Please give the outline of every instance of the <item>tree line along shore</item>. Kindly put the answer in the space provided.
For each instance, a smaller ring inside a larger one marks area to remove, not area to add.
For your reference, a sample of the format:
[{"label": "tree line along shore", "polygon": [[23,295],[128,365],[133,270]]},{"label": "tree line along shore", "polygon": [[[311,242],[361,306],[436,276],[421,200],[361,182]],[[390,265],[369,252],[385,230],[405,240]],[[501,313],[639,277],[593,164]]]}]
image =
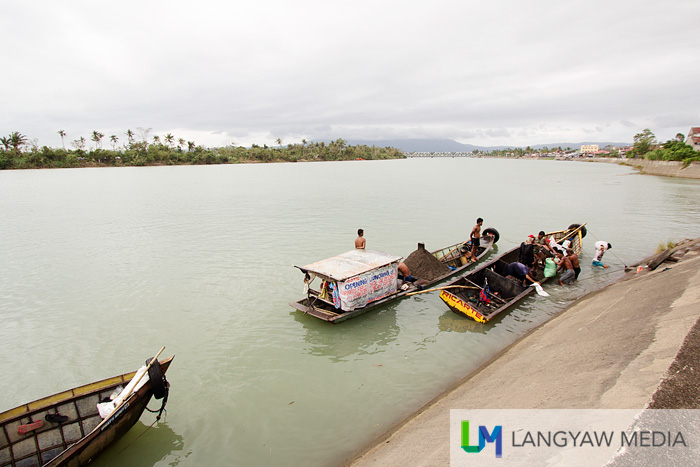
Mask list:
[{"label": "tree line along shore", "polygon": [[[279,146],[273,147],[254,145],[247,147],[231,145],[223,147],[207,148],[169,134],[150,138],[143,134],[139,140],[129,129],[126,143],[120,145],[119,137],[113,135],[108,139],[113,148],[103,148],[103,133],[93,132],[93,147],[89,148],[84,136],[72,142],[72,149],[42,146],[29,142],[25,136],[18,132],[0,138],[0,169],[65,168],[88,167],[170,165],[195,165],[249,163],[361,160],[398,159],[405,158],[405,154],[396,148],[361,145],[350,146],[343,138],[328,142],[308,142],[304,140],[300,143],[283,146],[281,140],[277,140]],[[64,138],[66,133],[59,130],[59,135]]]},{"label": "tree line along shore", "polygon": [[[88,147],[88,141],[83,136],[70,142],[71,149],[67,149],[65,144],[66,132],[61,129],[57,132],[61,138],[62,148],[42,146],[16,131],[5,137],[0,137],[0,169],[63,168],[113,166],[187,165],[283,162],[401,159],[408,157],[402,150],[391,147],[382,147],[362,145],[348,145],[346,140],[340,138],[330,142],[306,142],[283,145],[281,139],[277,139],[278,146],[269,147],[254,144],[250,147],[237,146],[233,143],[225,147],[207,148],[171,134],[149,136],[151,129],[139,129],[139,137],[130,129],[125,132],[126,141],[122,142],[117,135],[110,135],[105,143],[112,148],[103,148],[104,133],[93,131],[91,137],[92,147]],[[679,132],[674,139],[660,143],[648,128],[634,136],[634,143],[631,149],[624,154],[613,148],[607,157],[623,159],[641,159],[653,161],[680,161],[685,168],[695,161],[700,161],[700,154],[684,142],[685,136]],[[481,157],[521,157],[533,149],[529,147],[475,153]]]}]

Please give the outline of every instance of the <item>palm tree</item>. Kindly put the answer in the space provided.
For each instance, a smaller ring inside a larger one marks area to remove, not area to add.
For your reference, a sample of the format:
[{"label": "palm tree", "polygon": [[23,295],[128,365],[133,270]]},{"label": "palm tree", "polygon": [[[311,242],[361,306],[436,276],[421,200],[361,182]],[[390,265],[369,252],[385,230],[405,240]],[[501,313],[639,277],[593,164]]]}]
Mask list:
[{"label": "palm tree", "polygon": [[11,145],[9,137],[1,137],[0,140],[0,144],[2,144],[3,145],[5,150],[8,152],[11,146]]},{"label": "palm tree", "polygon": [[118,137],[115,135],[111,135],[110,137],[110,141],[111,141],[113,145],[113,149],[117,150],[116,149],[116,146],[118,142]]},{"label": "palm tree", "polygon": [[165,135],[164,139],[169,149],[170,149],[170,147],[174,141],[174,136],[170,133],[169,133]]},{"label": "palm tree", "polygon": [[277,138],[276,141],[279,147],[280,146],[281,148],[282,144],[282,140],[281,138]]},{"label": "palm tree", "polygon": [[101,149],[101,141],[104,136],[104,134],[99,132],[95,130],[92,134],[91,140],[95,142],[96,144],[95,148],[97,149],[98,144]]},{"label": "palm tree", "polygon": [[152,130],[152,128],[149,128],[145,129],[141,127],[137,127],[137,130],[141,133],[142,139],[143,142],[147,144],[146,145],[147,147],[148,139],[148,135]]},{"label": "palm tree", "polygon": [[190,152],[194,150],[195,148],[195,142],[193,141],[189,141],[187,142],[188,148],[188,152]]},{"label": "palm tree", "polygon": [[86,141],[84,137],[81,136],[80,138],[73,141],[72,144],[75,148],[80,150],[84,149]]},{"label": "palm tree", "polygon": [[60,136],[62,140],[62,145],[65,152],[65,146],[64,139],[66,135],[66,132],[63,130],[59,130],[58,133]]},{"label": "palm tree", "polygon": [[26,144],[27,140],[26,136],[23,135],[15,131],[9,135],[10,145],[15,152],[20,152],[20,147]]},{"label": "palm tree", "polygon": [[181,148],[185,146],[186,144],[186,140],[183,138],[179,138],[178,141],[178,146]]},{"label": "palm tree", "polygon": [[156,144],[160,144],[160,137],[158,135],[154,135],[153,138],[153,143]]},{"label": "palm tree", "polygon": [[134,133],[132,130],[128,129],[125,133],[128,139],[128,142],[130,145],[133,144],[134,140]]}]

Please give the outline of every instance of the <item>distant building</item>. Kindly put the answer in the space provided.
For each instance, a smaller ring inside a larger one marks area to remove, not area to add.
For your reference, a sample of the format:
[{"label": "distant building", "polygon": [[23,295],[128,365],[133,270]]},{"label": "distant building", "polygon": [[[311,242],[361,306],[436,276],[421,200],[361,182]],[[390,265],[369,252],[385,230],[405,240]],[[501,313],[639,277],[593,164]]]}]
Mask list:
[{"label": "distant building", "polygon": [[618,149],[618,153],[620,158],[626,158],[628,152],[632,151],[633,147],[629,146],[631,147],[622,147]]},{"label": "distant building", "polygon": [[687,144],[691,146],[695,151],[700,151],[700,127],[692,127],[690,130],[685,142]]},{"label": "distant building", "polygon": [[582,145],[580,151],[583,154],[595,154],[599,152],[599,146],[597,145]]}]

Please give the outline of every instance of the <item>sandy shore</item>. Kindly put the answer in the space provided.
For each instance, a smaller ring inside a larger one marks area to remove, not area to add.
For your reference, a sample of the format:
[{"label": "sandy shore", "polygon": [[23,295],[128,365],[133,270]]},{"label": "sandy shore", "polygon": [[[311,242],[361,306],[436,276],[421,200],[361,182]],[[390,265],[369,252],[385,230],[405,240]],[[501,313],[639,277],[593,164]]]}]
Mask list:
[{"label": "sandy shore", "polygon": [[580,299],[556,317],[513,344],[488,363],[434,400],[345,464],[356,466],[433,466],[449,464],[449,425],[450,409],[489,408],[509,409],[560,408],[598,409],[614,408],[625,409],[650,407],[659,408],[700,408],[700,239],[684,245],[675,256],[678,262],[665,262],[655,269],[633,270],[616,283]]}]

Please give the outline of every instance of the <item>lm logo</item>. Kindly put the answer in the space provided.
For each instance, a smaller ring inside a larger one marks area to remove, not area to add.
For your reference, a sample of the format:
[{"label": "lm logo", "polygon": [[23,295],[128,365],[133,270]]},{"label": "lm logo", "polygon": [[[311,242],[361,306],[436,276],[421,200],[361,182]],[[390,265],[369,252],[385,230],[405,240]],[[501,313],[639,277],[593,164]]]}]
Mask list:
[{"label": "lm logo", "polygon": [[468,453],[479,453],[484,449],[486,442],[491,443],[495,442],[496,452],[496,458],[502,458],[502,426],[497,424],[490,434],[485,426],[479,426],[479,442],[478,446],[471,446],[469,443],[469,420],[463,420],[461,427],[461,446],[464,451]]}]

